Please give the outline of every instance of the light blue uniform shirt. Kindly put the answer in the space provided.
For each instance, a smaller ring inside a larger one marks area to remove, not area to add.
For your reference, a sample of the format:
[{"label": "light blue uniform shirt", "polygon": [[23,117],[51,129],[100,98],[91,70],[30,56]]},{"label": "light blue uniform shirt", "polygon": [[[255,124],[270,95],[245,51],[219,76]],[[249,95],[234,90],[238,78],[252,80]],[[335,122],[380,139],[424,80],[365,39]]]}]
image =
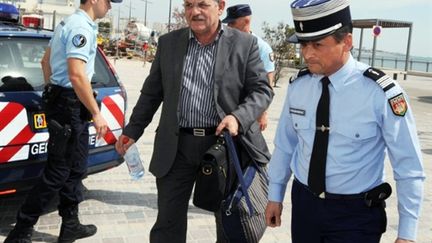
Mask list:
[{"label": "light blue uniform shirt", "polygon": [[[396,85],[385,92],[375,81],[362,74],[369,67],[354,60],[351,56],[346,64],[329,78],[331,82],[329,86],[330,96],[330,129],[326,168],[326,192],[341,194],[354,194],[364,192],[384,182],[384,161],[386,148],[392,165],[396,185],[399,207],[399,237],[407,239],[415,239],[420,208],[423,196],[423,184],[424,176],[421,153],[412,111],[408,104],[408,110],[404,116],[398,116],[394,114],[389,103],[389,99],[399,94],[404,93],[399,84],[390,79]],[[307,185],[308,179],[309,164],[313,146],[315,132],[316,109],[321,94],[322,86],[320,82],[322,75],[308,74],[300,77],[290,84],[274,141],[275,147],[269,166],[270,187],[269,192],[269,201],[283,202],[287,184],[292,174],[302,183]],[[404,94],[405,99],[409,98]]]},{"label": "light blue uniform shirt", "polygon": [[94,65],[97,48],[97,39],[98,28],[92,19],[83,10],[79,9],[76,12],[68,17],[57,26],[55,30],[54,35],[50,42],[51,53],[50,58],[50,64],[52,72],[51,79],[51,83],[64,87],[73,87],[69,79],[67,63],[67,58],[75,58],[80,59],[86,62],[86,73],[89,80],[90,81],[94,73]]},{"label": "light blue uniform shirt", "polygon": [[264,65],[264,68],[267,73],[272,72],[275,70],[274,57],[273,51],[270,45],[260,37],[253,33],[251,34],[257,38],[257,44],[259,48],[260,59],[261,59]]}]

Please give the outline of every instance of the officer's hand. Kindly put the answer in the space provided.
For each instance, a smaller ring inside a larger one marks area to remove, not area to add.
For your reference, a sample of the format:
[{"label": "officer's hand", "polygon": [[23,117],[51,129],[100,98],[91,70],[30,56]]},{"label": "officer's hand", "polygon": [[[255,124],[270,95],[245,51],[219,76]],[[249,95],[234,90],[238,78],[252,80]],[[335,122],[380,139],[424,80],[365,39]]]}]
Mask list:
[{"label": "officer's hand", "polygon": [[397,238],[395,242],[396,243],[412,243],[416,241],[407,240],[399,238]]},{"label": "officer's hand", "polygon": [[96,131],[97,139],[99,139],[105,136],[106,132],[107,132],[108,126],[106,121],[101,114],[102,113],[98,113],[92,116],[93,119],[93,123]]},{"label": "officer's hand", "polygon": [[262,113],[260,117],[259,117],[257,121],[258,121],[261,131],[263,131],[267,128],[268,120],[267,113],[266,111]]},{"label": "officer's hand", "polygon": [[267,204],[267,205],[265,213],[266,222],[267,226],[272,227],[277,227],[281,226],[281,216],[283,207],[282,204],[283,203],[270,201]]},{"label": "officer's hand", "polygon": [[237,136],[238,132],[239,125],[237,119],[232,115],[227,115],[221,122],[218,126],[216,130],[216,135],[220,135],[222,133],[223,129],[227,129],[229,132],[231,136]]},{"label": "officer's hand", "polygon": [[121,135],[117,141],[115,145],[116,150],[120,155],[124,155],[128,148],[134,143],[135,143],[135,140],[124,135]]}]

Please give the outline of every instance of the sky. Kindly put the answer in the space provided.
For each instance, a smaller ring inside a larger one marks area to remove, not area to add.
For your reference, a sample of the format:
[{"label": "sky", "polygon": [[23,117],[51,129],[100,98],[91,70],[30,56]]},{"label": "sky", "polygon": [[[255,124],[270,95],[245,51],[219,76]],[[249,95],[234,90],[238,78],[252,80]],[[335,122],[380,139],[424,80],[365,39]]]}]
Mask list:
[{"label": "sky", "polygon": [[[432,0],[350,0],[350,6],[352,19],[382,19],[412,22],[413,25],[410,54],[414,56],[418,56],[432,58]],[[291,0],[226,0],[227,6],[243,3],[248,3],[252,9],[252,30],[259,35],[263,33],[261,29],[263,22],[267,22],[271,26],[275,26],[281,22],[293,26],[290,6]],[[381,35],[377,38],[377,49],[390,52],[405,53],[407,47],[409,28],[384,28]],[[145,0],[123,0],[124,2],[120,4],[112,4],[113,8],[110,13],[118,17],[119,7],[121,18],[127,18],[129,14],[129,6],[131,6],[131,16],[140,20],[144,20],[145,10]],[[148,0],[147,9],[147,23],[159,22],[168,23],[169,7],[170,0]],[[373,37],[371,29],[365,29],[363,37],[363,48],[372,49]],[[355,47],[358,47],[358,43],[360,38],[360,31],[355,28],[354,33]],[[183,0],[171,0],[173,10],[175,7],[182,8]],[[226,11],[225,10],[221,18],[225,17]]]}]

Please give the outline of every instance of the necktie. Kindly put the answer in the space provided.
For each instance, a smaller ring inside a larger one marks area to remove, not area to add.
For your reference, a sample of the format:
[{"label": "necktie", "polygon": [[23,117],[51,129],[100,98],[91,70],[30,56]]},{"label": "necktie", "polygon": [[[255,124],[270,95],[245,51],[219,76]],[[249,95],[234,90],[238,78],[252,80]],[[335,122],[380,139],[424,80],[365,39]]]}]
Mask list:
[{"label": "necktie", "polygon": [[318,103],[316,115],[316,129],[312,153],[310,163],[308,178],[308,185],[311,190],[318,196],[322,198],[324,197],[325,187],[325,181],[326,161],[328,144],[329,128],[329,109],[330,99],[328,86],[330,82],[327,76],[321,79],[322,87],[322,93],[320,99]]}]

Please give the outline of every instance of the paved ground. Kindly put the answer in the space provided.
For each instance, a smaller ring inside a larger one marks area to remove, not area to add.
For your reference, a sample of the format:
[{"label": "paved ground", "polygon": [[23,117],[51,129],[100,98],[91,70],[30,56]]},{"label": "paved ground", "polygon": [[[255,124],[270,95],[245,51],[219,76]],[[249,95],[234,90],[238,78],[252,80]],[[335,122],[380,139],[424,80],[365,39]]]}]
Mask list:
[{"label": "paved ground", "polygon": [[[95,223],[98,227],[98,232],[94,237],[77,242],[102,243],[137,243],[148,242],[148,235],[157,213],[155,179],[150,173],[146,173],[143,180],[137,181],[131,181],[127,173],[126,165],[121,166],[99,174],[91,176],[83,182],[87,188],[86,195],[87,200],[80,205],[80,218],[85,223]],[[421,140],[425,166],[427,175],[432,175],[432,78],[416,77],[409,77],[409,81],[400,81],[410,95],[417,122],[418,130]],[[128,91],[129,99],[129,115],[138,97],[142,83],[148,72],[149,63],[144,68],[142,62],[131,60],[118,60],[115,66]],[[209,213],[198,209],[191,205],[189,210],[188,231],[188,242],[193,243],[204,242],[202,243],[215,242],[215,229],[213,216]],[[55,242],[59,231],[60,220],[54,202],[48,213],[41,217],[35,228],[34,242]],[[287,87],[287,78],[292,74],[288,69],[283,79],[279,83],[279,87],[275,89],[275,98],[269,110],[269,127],[264,133],[271,150],[274,148],[272,142]],[[418,240],[419,243],[432,243],[432,202],[432,183],[430,179],[426,180],[424,208],[421,216]],[[18,207],[22,202],[23,196],[0,198],[0,241],[4,240],[5,236],[15,222],[15,214]],[[290,197],[288,194],[284,203],[283,226],[276,229],[268,229],[261,242],[270,243],[290,242],[289,230],[290,226]],[[138,144],[147,169],[151,154],[154,135],[157,124],[158,113],[153,122],[147,129],[144,136],[139,140]],[[381,242],[393,242],[396,236],[397,224],[396,198],[393,194],[388,202],[388,228]],[[391,168],[387,167],[389,181],[394,184],[392,180]]]}]

